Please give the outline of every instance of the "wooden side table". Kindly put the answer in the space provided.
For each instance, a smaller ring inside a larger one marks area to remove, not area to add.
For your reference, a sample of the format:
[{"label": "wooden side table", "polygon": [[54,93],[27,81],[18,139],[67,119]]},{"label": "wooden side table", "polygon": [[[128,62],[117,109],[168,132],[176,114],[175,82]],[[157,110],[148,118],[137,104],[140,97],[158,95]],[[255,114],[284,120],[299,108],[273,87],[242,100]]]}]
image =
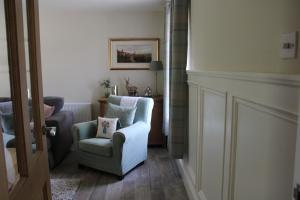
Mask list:
[{"label": "wooden side table", "polygon": [[[151,146],[165,146],[165,137],[162,131],[163,123],[163,97],[161,96],[157,96],[159,97],[152,97],[154,101],[154,107],[152,113],[151,128],[148,139],[148,145]],[[98,101],[100,105],[100,114],[99,112],[100,117],[103,117],[106,111],[107,107],[107,98],[103,97],[104,98],[100,98]]]},{"label": "wooden side table", "polygon": [[99,115],[100,117],[104,117],[105,111],[106,113],[107,105],[107,98],[105,97],[103,97],[98,100],[100,106],[100,110]]}]

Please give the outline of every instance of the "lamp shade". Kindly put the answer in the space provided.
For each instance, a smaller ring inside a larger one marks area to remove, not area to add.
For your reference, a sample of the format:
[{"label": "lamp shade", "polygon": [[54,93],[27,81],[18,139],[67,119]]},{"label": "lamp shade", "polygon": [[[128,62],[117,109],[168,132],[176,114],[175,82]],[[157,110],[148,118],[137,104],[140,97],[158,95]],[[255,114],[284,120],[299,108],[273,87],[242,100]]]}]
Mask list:
[{"label": "lamp shade", "polygon": [[152,71],[159,71],[163,69],[163,65],[161,61],[153,61],[150,63],[150,67],[149,70]]}]

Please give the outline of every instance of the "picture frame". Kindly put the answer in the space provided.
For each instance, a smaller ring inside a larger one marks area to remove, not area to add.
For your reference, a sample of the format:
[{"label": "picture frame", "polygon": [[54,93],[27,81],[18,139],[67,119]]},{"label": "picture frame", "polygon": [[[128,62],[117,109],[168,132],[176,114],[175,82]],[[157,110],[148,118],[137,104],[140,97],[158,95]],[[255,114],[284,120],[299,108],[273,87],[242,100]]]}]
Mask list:
[{"label": "picture frame", "polygon": [[160,59],[160,38],[110,38],[109,41],[109,64],[110,70],[149,70],[151,60],[152,61],[156,61]]}]

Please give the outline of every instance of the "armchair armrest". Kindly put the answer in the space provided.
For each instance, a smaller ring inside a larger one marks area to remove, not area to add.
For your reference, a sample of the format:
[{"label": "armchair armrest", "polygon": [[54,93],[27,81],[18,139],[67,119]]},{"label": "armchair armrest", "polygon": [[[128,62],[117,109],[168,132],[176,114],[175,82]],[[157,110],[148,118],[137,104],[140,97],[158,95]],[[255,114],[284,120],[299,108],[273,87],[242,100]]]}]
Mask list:
[{"label": "armchair armrest", "polygon": [[128,127],[117,130],[117,131],[113,136],[113,150],[115,157],[116,155],[117,160],[121,160],[122,158],[122,162],[127,159],[129,154],[131,155],[128,157],[134,157],[136,153],[137,154],[142,153],[140,152],[146,151],[147,147],[148,139],[148,135],[150,131],[150,125],[144,122],[140,121],[139,121]]},{"label": "armchair armrest", "polygon": [[79,123],[73,125],[73,132],[74,142],[77,142],[81,140],[90,138],[95,137],[97,130],[97,121],[95,120],[96,121],[91,121],[87,122]]},{"label": "armchair armrest", "polygon": [[150,125],[146,124],[145,122],[139,121],[128,127],[123,128],[116,131],[113,136],[113,143],[131,143],[129,142],[134,141],[139,137],[148,137],[148,135],[150,131]]}]

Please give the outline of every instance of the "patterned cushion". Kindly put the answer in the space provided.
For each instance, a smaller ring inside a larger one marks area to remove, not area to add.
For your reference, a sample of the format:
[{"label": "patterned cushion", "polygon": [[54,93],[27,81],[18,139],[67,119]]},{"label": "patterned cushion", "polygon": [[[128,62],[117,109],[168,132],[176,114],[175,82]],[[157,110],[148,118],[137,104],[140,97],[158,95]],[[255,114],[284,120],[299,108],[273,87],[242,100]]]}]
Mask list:
[{"label": "patterned cushion", "polygon": [[111,139],[117,128],[117,124],[118,118],[106,118],[98,117],[98,128],[97,132],[96,137],[109,138]]},{"label": "patterned cushion", "polygon": [[132,125],[134,120],[136,111],[136,107],[132,108],[133,107],[128,107],[116,105],[114,104],[108,103],[107,111],[106,112],[105,117],[112,118],[119,118],[120,126],[120,128],[128,127],[128,126]]}]

